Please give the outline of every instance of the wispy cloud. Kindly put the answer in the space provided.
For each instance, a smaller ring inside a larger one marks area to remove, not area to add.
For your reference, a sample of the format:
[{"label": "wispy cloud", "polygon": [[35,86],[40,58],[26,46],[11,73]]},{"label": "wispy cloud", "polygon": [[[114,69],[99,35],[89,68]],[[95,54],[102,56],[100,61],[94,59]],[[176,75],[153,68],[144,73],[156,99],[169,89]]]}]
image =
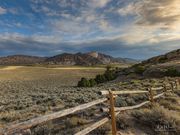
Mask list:
[{"label": "wispy cloud", "polygon": [[8,13],[7,12],[7,10],[5,8],[1,7],[0,8],[0,15]]}]

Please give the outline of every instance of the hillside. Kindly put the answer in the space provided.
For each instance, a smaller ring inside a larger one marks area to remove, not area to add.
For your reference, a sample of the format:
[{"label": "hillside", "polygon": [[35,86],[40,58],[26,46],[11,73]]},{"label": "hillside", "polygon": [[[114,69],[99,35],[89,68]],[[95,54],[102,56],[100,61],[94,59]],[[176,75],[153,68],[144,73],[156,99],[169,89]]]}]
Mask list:
[{"label": "hillside", "polygon": [[158,56],[150,58],[150,59],[143,61],[142,62],[143,65],[147,65],[158,64],[170,62],[175,61],[180,61],[180,49],[176,50],[175,50],[163,55]]},{"label": "hillside", "polygon": [[77,53],[75,54],[65,53],[50,57],[38,57],[34,56],[18,55],[9,56],[0,58],[0,65],[21,65],[34,64],[38,64],[61,65],[69,66],[72,65],[88,66],[95,65],[116,64],[133,64],[138,62],[134,60],[132,60],[130,61],[126,59],[122,58],[115,58],[111,56],[104,54],[96,52],[89,52],[87,53]]},{"label": "hillside", "polygon": [[137,74],[141,76],[148,77],[155,77],[172,76],[180,76],[180,49],[169,52],[163,55],[157,56],[141,62],[141,63],[134,65],[131,67],[123,71],[123,73],[121,72],[120,74],[126,74],[133,76],[133,74]]},{"label": "hillside", "polygon": [[21,65],[34,64],[43,62],[46,58],[42,57],[33,56],[21,55],[11,55],[13,56],[1,57],[0,60],[0,65]]}]

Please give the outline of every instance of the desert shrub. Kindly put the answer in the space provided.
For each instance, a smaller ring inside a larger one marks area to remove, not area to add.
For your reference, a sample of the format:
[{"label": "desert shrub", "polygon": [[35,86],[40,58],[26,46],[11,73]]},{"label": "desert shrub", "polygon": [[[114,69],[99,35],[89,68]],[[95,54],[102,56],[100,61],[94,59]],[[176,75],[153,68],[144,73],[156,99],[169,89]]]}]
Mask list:
[{"label": "desert shrub", "polygon": [[180,91],[175,91],[175,94],[179,96],[180,96]]},{"label": "desert shrub", "polygon": [[106,124],[96,129],[89,134],[92,135],[109,135],[111,131],[110,132],[111,128],[110,130],[111,125],[110,127],[109,123],[106,123]]},{"label": "desert shrub", "polygon": [[123,97],[118,97],[120,96],[116,97],[115,104],[117,107],[122,107],[127,106],[127,103]]},{"label": "desert shrub", "polygon": [[134,95],[133,98],[135,102],[140,102],[148,99],[148,95],[146,94],[136,94],[138,95]]},{"label": "desert shrub", "polygon": [[8,112],[0,113],[0,120],[4,122],[12,122],[16,120],[21,118],[21,115],[18,113],[14,111],[10,111],[12,112]]},{"label": "desert shrub", "polygon": [[128,128],[129,126],[129,124],[127,120],[127,118],[128,120],[127,115],[123,114],[119,114],[116,118],[116,125],[118,129],[123,129],[124,130]]},{"label": "desert shrub", "polygon": [[78,83],[78,87],[90,87],[90,83],[89,80],[88,80],[85,78],[81,78],[81,79]]},{"label": "desert shrub", "polygon": [[53,123],[52,122],[48,122],[48,123],[41,125],[37,125],[39,126],[35,127],[31,130],[33,135],[50,135],[51,134],[51,130],[53,127]]},{"label": "desert shrub", "polygon": [[147,69],[143,66],[137,65],[139,66],[134,66],[134,71],[137,75],[138,74],[142,75],[143,73],[143,72]]},{"label": "desert shrub", "polygon": [[160,100],[159,104],[170,110],[173,110],[180,111],[180,106],[177,105],[179,104],[173,104],[172,102],[165,100]]},{"label": "desert shrub", "polygon": [[180,76],[180,72],[177,70],[173,68],[168,68],[170,69],[166,70],[164,74],[165,74],[165,76],[175,77]]},{"label": "desert shrub", "polygon": [[83,118],[77,117],[73,116],[75,117],[69,118],[67,118],[69,119],[65,121],[65,124],[67,128],[70,128],[82,125],[86,124],[88,122],[89,121]]},{"label": "desert shrub", "polygon": [[[137,120],[140,123],[150,128],[157,134],[162,134],[162,132],[166,132],[168,134],[176,134],[180,133],[180,116],[176,113],[168,110],[160,106],[156,105],[151,109],[145,109],[137,110],[132,112],[132,116],[134,116]],[[164,131],[157,129],[160,127],[165,128]]]},{"label": "desert shrub", "polygon": [[136,103],[134,99],[132,98],[126,98],[126,102],[128,106],[135,105]]}]

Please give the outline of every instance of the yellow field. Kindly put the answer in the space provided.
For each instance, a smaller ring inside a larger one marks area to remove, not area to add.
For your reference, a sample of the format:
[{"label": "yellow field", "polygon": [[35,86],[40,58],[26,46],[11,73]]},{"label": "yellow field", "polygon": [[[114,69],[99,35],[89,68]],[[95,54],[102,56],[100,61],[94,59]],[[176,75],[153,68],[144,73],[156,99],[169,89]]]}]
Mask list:
[{"label": "yellow field", "polygon": [[98,74],[103,73],[105,69],[102,67],[56,67],[52,68],[40,67],[22,66],[9,66],[5,67],[1,67],[0,70],[0,80],[11,80],[15,81],[24,80],[43,80],[56,81],[57,78],[58,80],[58,82],[62,84],[64,86],[75,86],[80,78],[82,77],[86,77],[88,78],[93,77]]}]

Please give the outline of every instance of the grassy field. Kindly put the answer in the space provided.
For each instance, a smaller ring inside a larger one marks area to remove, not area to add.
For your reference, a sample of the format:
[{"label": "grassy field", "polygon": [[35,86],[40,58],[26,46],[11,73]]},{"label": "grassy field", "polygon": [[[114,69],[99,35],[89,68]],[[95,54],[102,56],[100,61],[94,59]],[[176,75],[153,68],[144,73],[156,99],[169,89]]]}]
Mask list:
[{"label": "grassy field", "polygon": [[33,67],[13,66],[10,66],[6,67],[1,67],[0,70],[0,81],[36,81],[34,80],[41,81],[48,81],[48,83],[54,83],[54,81],[56,81],[60,83],[57,85],[66,86],[76,86],[81,77],[85,77],[89,78],[93,77],[98,74],[100,74],[104,72],[105,68],[99,67],[57,67],[53,68],[37,67]]},{"label": "grassy field", "polygon": [[[145,90],[150,86],[157,87],[176,79],[177,78],[143,78],[129,79],[125,77],[119,78],[114,82],[110,82],[90,88],[80,88],[76,87],[77,83],[81,77],[91,78],[98,74],[102,74],[105,70],[105,68],[99,67],[53,67],[9,66],[9,67],[0,67],[0,128],[9,123],[16,123],[30,119],[39,116],[81,104],[97,99],[102,97],[97,93],[101,90],[109,89],[122,90]],[[132,111],[132,115],[128,113],[128,118],[132,118],[130,122],[126,123],[127,119],[123,116],[117,117],[117,125],[118,129],[126,131],[134,129],[136,124],[133,125],[134,119],[142,119],[138,122],[143,125],[144,121],[148,123],[152,121],[155,126],[156,122],[153,118],[162,114],[162,118],[166,120],[164,124],[168,123],[179,132],[179,97],[179,93],[168,96],[168,100],[160,100],[158,105],[166,107],[159,110],[146,107],[149,110]],[[95,107],[74,115],[53,121],[48,122],[33,128],[32,131],[34,135],[39,134],[68,135],[76,132],[86,126],[97,120],[102,112],[99,112],[98,106]],[[135,105],[149,99],[147,94],[141,94],[139,95],[132,95],[118,96],[115,103],[117,107]],[[110,131],[108,123],[106,125],[92,132],[92,134],[102,134],[106,135],[104,131]],[[172,125],[170,117],[167,117],[173,112],[176,117],[172,119],[178,119],[174,125]],[[148,124],[142,131],[146,133],[146,129],[150,127]],[[150,135],[154,129],[151,126]],[[137,128],[143,127],[140,124]],[[146,114],[150,114],[147,118]],[[167,109],[172,110],[172,111],[168,111]]]},{"label": "grassy field", "polygon": [[105,70],[104,68],[92,67],[62,67],[52,68],[38,67],[11,66],[7,67],[1,67],[0,70],[0,125],[14,121],[34,117],[41,114],[47,113],[54,110],[52,108],[60,109],[64,107],[72,106],[77,105],[77,103],[83,101],[78,101],[78,98],[74,97],[84,98],[88,97],[90,93],[84,94],[87,96],[83,96],[83,93],[77,90],[76,86],[81,77],[85,77],[90,78],[95,76],[95,75],[103,73]]}]

